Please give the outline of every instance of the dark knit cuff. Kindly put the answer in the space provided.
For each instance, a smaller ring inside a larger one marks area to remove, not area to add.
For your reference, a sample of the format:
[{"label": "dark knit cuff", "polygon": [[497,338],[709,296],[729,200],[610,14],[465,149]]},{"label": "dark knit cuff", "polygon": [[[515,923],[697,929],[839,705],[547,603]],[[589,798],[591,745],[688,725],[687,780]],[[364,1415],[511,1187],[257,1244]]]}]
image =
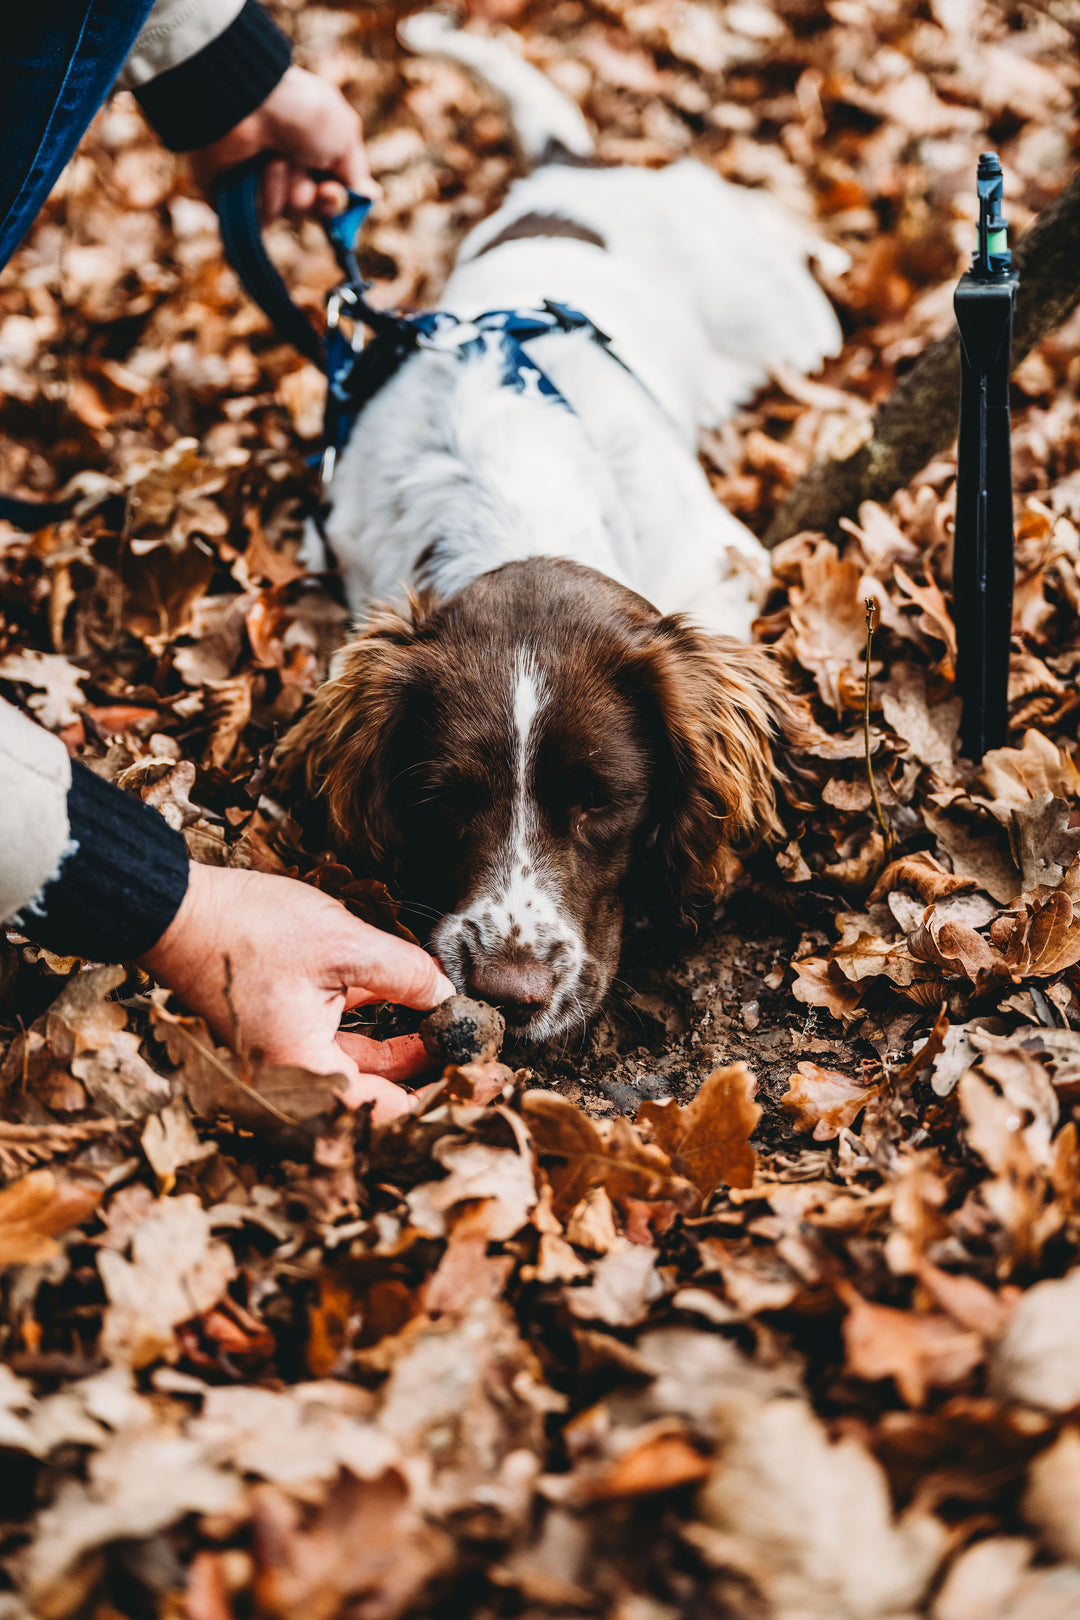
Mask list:
[{"label": "dark knit cuff", "polygon": [[291,63],[291,44],[257,0],[247,0],[237,17],[223,32],[192,57],[135,89],[135,96],[163,143],[173,151],[195,151],[223,137],[261,104],[278,83]]},{"label": "dark knit cuff", "polygon": [[189,859],[183,835],[171,828],[159,813],[101,779],[79,762],[73,762],[68,801],[69,845],[56,874],[13,922],[27,935],[56,953],[106,962],[128,962],[140,956],[156,944],[177,913],[188,887]]}]

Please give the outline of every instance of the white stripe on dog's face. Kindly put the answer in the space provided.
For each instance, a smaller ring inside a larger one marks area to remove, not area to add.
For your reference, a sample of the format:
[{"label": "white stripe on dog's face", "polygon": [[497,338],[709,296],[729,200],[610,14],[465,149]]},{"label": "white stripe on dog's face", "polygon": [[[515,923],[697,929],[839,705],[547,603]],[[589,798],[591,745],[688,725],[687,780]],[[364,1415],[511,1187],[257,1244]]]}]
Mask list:
[{"label": "white stripe on dog's face", "polygon": [[465,981],[470,963],[493,957],[531,958],[553,970],[555,982],[550,1004],[531,1019],[526,1029],[532,1039],[544,1039],[576,1022],[576,991],[585,957],[585,942],[567,920],[557,877],[543,855],[540,819],[534,788],[534,766],[540,724],[548,697],[543,672],[529,643],[518,646],[511,668],[506,707],[508,726],[506,743],[513,766],[513,794],[509,830],[501,847],[493,850],[465,906],[444,918],[433,934],[432,945],[452,980],[461,987]]}]

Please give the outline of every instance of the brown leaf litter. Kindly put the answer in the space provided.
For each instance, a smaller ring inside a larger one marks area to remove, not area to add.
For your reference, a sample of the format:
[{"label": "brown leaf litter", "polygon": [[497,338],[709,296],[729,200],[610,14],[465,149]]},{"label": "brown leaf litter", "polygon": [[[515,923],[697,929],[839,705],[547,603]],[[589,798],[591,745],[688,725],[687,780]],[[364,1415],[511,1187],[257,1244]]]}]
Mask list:
[{"label": "brown leaf litter", "polygon": [[[976,768],[958,756],[951,584],[954,459],[944,455],[886,509],[868,504],[833,536],[799,534],[774,553],[774,586],[759,625],[806,702],[783,843],[736,870],[726,908],[687,936],[635,929],[612,1005],[581,1044],[452,1069],[422,1089],[416,1115],[381,1130],[341,1108],[335,1080],[232,1055],[134,969],[85,965],[9,936],[0,943],[0,1606],[4,1620],[505,1617],[623,1620],[1072,1620],[1080,1608],[1080,760],[1080,444],[1075,317],[1026,360],[1014,383],[1018,562],[1007,743]],[[323,676],[347,623],[330,583],[305,576],[297,555],[320,413],[318,375],[270,332],[221,261],[214,217],[123,95],[105,109],[0,285],[0,486],[47,494],[78,471],[85,513],[30,536],[0,535],[0,686],[100,774],[159,809],[201,860],[295,875],[394,930],[394,899],[320,849],[317,833],[267,792],[270,752]],[[704,447],[717,495],[762,533],[803,466],[862,443],[871,411],[950,316],[951,289],[971,247],[975,155],[1000,150],[1012,223],[1022,229],[1067,180],[1077,139],[1075,20],[1066,4],[654,0],[474,0],[472,26],[511,26],[525,54],[584,106],[606,160],[654,165],[692,154],[736,182],[764,187],[852,257],[847,275],[824,274],[849,338],[820,378],[780,377]],[[517,162],[500,107],[451,64],[405,58],[392,33],[404,4],[277,6],[303,60],[340,82],[362,110],[382,197],[364,239],[364,264],[385,303],[434,299],[464,230],[500,201]],[[314,315],[337,272],[317,226],[274,225],[272,251]],[[866,599],[875,604],[869,748],[892,849],[873,818],[862,725]]]}]

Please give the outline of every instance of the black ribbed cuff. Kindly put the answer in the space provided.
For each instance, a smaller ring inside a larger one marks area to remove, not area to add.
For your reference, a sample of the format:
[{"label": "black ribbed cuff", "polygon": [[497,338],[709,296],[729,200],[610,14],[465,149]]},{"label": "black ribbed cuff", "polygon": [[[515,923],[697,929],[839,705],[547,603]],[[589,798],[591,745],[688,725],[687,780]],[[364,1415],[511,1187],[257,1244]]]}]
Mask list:
[{"label": "black ribbed cuff", "polygon": [[263,102],[283,76],[292,59],[291,43],[256,0],[248,0],[232,23],[197,54],[135,89],[135,95],[163,143],[173,151],[193,151],[207,146],[228,133]]},{"label": "black ribbed cuff", "polygon": [[101,779],[79,762],[73,762],[68,800],[69,848],[57,873],[22,912],[15,924],[33,940],[60,954],[107,962],[128,962],[140,956],[156,944],[177,913],[188,887],[189,859],[184,839],[159,813]]}]

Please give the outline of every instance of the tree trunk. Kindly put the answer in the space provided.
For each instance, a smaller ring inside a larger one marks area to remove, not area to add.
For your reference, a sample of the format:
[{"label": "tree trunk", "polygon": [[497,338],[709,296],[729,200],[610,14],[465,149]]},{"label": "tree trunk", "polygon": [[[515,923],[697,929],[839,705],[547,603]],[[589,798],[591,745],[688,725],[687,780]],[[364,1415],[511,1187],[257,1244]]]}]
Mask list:
[{"label": "tree trunk", "polygon": [[[863,500],[886,500],[956,438],[959,403],[959,338],[955,326],[946,336],[931,345],[876,412],[871,438],[846,459],[815,462],[800,480],[775,519],[764,543],[771,548],[803,529],[831,531],[842,516],[854,516]],[[1080,301],[1080,176],[1078,172],[1058,197],[1037,218],[1017,246],[1013,260],[1021,276],[1014,323],[1012,356],[1014,368],[1041,339],[1064,321]]]}]

